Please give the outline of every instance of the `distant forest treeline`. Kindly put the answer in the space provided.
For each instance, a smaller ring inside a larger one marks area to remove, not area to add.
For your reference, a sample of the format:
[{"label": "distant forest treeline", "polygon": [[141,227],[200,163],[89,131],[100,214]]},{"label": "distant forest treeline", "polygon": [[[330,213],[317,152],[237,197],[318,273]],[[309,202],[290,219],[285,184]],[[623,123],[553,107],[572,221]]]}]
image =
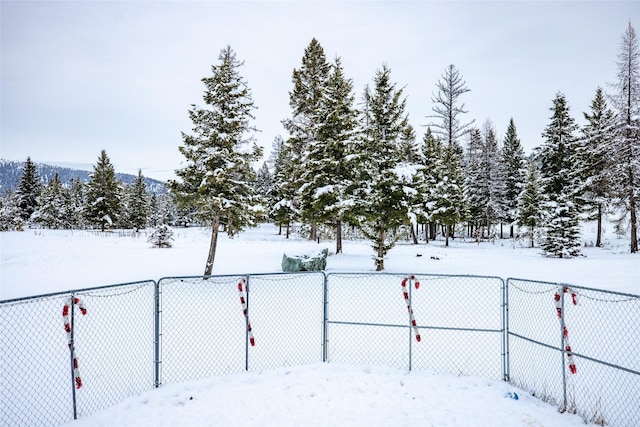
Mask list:
[{"label": "distant forest treeline", "polygon": [[[76,178],[85,183],[89,181],[90,171],[76,169],[39,163],[36,163],[37,172],[44,185],[48,184],[57,172],[63,185],[68,185],[72,178]],[[25,165],[25,161],[15,161],[0,159],[0,192],[4,193],[8,190],[15,190],[19,184]],[[161,181],[145,177],[145,181],[147,192],[153,194],[165,193],[165,184]],[[116,178],[124,184],[129,185],[134,184],[137,175],[117,173]]]}]

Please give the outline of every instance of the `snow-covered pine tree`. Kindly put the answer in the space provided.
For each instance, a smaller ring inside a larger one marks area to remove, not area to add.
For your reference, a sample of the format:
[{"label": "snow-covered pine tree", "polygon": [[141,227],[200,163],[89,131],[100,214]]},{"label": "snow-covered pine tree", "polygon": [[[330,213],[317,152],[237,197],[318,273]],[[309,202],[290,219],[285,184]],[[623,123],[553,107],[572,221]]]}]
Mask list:
[{"label": "snow-covered pine tree", "polygon": [[169,181],[168,186],[175,195],[178,205],[187,209],[195,208],[200,219],[210,224],[212,231],[208,257],[205,265],[204,276],[212,275],[220,224],[225,223],[229,231],[236,232],[256,224],[262,213],[257,211],[258,199],[251,184],[253,171],[250,163],[261,159],[262,152],[253,139],[254,127],[249,123],[253,117],[252,112],[255,108],[248,85],[238,72],[243,63],[237,60],[235,52],[228,46],[220,51],[218,65],[211,66],[212,76],[201,79],[205,86],[203,98],[207,107],[203,108],[193,105],[188,114],[193,124],[192,134],[182,133],[183,145],[178,148],[185,158],[184,167],[175,171],[178,179]]},{"label": "snow-covered pine tree", "polygon": [[467,216],[464,196],[464,175],[461,166],[461,162],[455,144],[444,146],[441,171],[441,179],[436,185],[434,191],[434,200],[432,214],[433,219],[444,227],[445,241],[445,246],[449,246],[449,238],[453,233],[454,226],[464,220]]},{"label": "snow-covered pine tree", "polygon": [[161,224],[174,224],[176,220],[176,208],[173,202],[171,193],[159,193],[161,194],[152,193],[149,198],[149,208],[148,225],[154,228]]},{"label": "snow-covered pine tree", "polygon": [[22,212],[18,206],[18,199],[15,193],[9,190],[8,189],[4,196],[0,198],[0,231],[6,231],[23,230],[24,221],[21,216]]},{"label": "snow-covered pine tree", "polygon": [[311,226],[310,240],[315,240],[318,221],[316,217],[317,212],[313,207],[313,197],[315,190],[309,178],[320,172],[321,165],[317,161],[319,154],[323,152],[326,141],[321,140],[320,131],[321,125],[324,121],[324,115],[326,100],[326,92],[331,71],[331,67],[326,59],[324,51],[317,39],[313,38],[303,54],[301,69],[294,69],[292,76],[293,89],[289,94],[292,117],[283,121],[283,125],[291,137],[285,143],[292,159],[291,172],[288,179],[296,189],[293,193],[295,197],[294,204],[301,212],[302,220]]},{"label": "snow-covered pine tree", "polygon": [[463,152],[459,139],[468,132],[474,121],[464,123],[462,120],[462,115],[468,112],[465,108],[464,103],[459,104],[459,98],[464,94],[470,91],[463,80],[458,69],[452,64],[446,68],[444,73],[436,85],[438,93],[432,97],[432,101],[433,105],[432,109],[433,115],[427,116],[427,118],[435,119],[430,125],[434,134],[442,139],[445,144],[454,147],[458,158],[462,158]]},{"label": "snow-covered pine tree", "polygon": [[520,141],[513,118],[511,118],[506,133],[501,151],[505,186],[504,200],[505,204],[504,221],[510,225],[510,238],[514,238],[514,222],[516,221],[519,196],[523,190],[525,179],[527,175],[527,165],[525,157],[525,153]]},{"label": "snow-covered pine tree", "polygon": [[397,89],[396,84],[391,82],[389,67],[385,64],[374,75],[374,90],[366,88],[364,94],[364,105],[361,121],[362,129],[352,156],[357,177],[358,186],[355,190],[354,202],[356,210],[361,218],[361,228],[371,243],[376,254],[374,258],[376,271],[384,270],[384,256],[395,244],[397,237],[390,235],[390,231],[398,228],[407,222],[408,205],[403,186],[396,172],[399,161],[398,142],[408,125],[408,120],[405,112],[406,100],[403,96],[403,89]]},{"label": "snow-covered pine tree", "polygon": [[418,200],[414,206],[414,210],[418,216],[418,220],[424,222],[426,227],[425,232],[425,238],[426,242],[436,238],[436,225],[432,218],[433,208],[435,198],[434,193],[436,185],[441,180],[442,164],[442,144],[433,134],[429,126],[423,137],[419,166],[417,170],[414,187],[417,193]]},{"label": "snow-covered pine tree", "polygon": [[285,143],[282,137],[278,136],[273,140],[272,151],[274,158],[274,166],[273,189],[272,195],[273,199],[273,204],[270,208],[269,215],[279,226],[279,234],[282,234],[282,226],[284,225],[286,229],[285,237],[289,239],[291,223],[299,217],[299,212],[294,204],[294,200],[297,189],[296,183],[290,179],[294,174],[293,170],[296,166],[293,161],[293,157],[292,146]]},{"label": "snow-covered pine tree", "polygon": [[485,205],[484,201],[485,190],[481,167],[484,142],[481,131],[477,128],[473,128],[469,133],[469,144],[466,152],[464,182],[465,182],[465,199],[467,207],[468,221],[468,235],[475,237],[477,242],[482,237],[483,229],[486,223],[484,219]]},{"label": "snow-covered pine tree", "polygon": [[148,242],[152,244],[153,247],[162,248],[171,248],[173,240],[173,231],[169,225],[165,224],[160,224],[155,227],[150,235],[149,234]]},{"label": "snow-covered pine tree", "polygon": [[80,178],[74,177],[70,179],[69,188],[65,188],[64,195],[65,200],[64,207],[65,228],[74,229],[78,229],[83,228],[85,224],[83,213],[86,199],[85,192],[86,185]]},{"label": "snow-covered pine tree", "polygon": [[[488,119],[483,126],[483,141],[480,165],[480,177],[482,190],[483,224],[487,230],[488,236],[492,235],[494,226],[506,217],[506,202],[505,197],[506,189],[503,166],[495,130],[491,122]],[[501,230],[500,237],[503,235]]]},{"label": "snow-covered pine tree", "polygon": [[65,228],[65,206],[64,189],[61,182],[59,174],[55,173],[54,177],[47,184],[44,188],[41,194],[39,207],[33,214],[34,221],[39,223],[48,228],[53,229],[60,229]]},{"label": "snow-covered pine tree", "polygon": [[630,250],[632,254],[638,252],[638,217],[637,213],[640,203],[640,77],[640,50],[638,38],[634,28],[629,21],[628,26],[621,39],[617,59],[618,72],[616,82],[613,86],[614,91],[610,96],[612,103],[618,114],[618,137],[614,139],[612,150],[613,155],[611,172],[612,180],[612,188],[618,202],[616,206],[629,216],[630,230]]},{"label": "snow-covered pine tree", "polygon": [[40,197],[43,187],[42,181],[37,172],[36,166],[28,156],[24,166],[23,173],[15,192],[15,195],[17,199],[17,205],[21,212],[21,217],[24,222],[29,221],[32,215],[36,210],[38,208]]},{"label": "snow-covered pine tree", "polygon": [[518,201],[517,217],[516,220],[518,225],[527,228],[527,232],[530,238],[530,247],[534,247],[535,240],[538,229],[542,226],[544,218],[544,206],[545,200],[538,174],[538,169],[535,162],[531,161],[529,164],[523,190],[519,196]]},{"label": "snow-covered pine tree", "polygon": [[398,148],[400,155],[400,161],[409,164],[420,164],[420,157],[419,148],[416,142],[416,136],[415,129],[409,124],[403,131],[399,140],[399,144]]},{"label": "snow-covered pine tree", "polygon": [[357,112],[354,107],[353,82],[345,76],[340,58],[336,58],[332,65],[322,105],[321,120],[318,130],[318,144],[311,144],[307,157],[308,168],[302,174],[306,196],[303,205],[314,212],[314,217],[318,223],[328,224],[336,228],[336,253],[342,253],[342,223],[344,218],[349,216],[353,204],[351,192],[354,184],[353,168],[350,161],[349,150],[356,137],[358,122]]},{"label": "snow-covered pine tree", "polygon": [[137,233],[137,231],[146,227],[150,209],[149,200],[149,196],[146,190],[146,185],[144,177],[140,169],[136,178],[133,184],[127,187],[126,202],[126,210],[125,214],[127,226],[133,228]]},{"label": "snow-covered pine tree", "polygon": [[580,178],[579,182],[582,187],[582,211],[590,214],[590,219],[597,219],[597,228],[596,247],[602,247],[602,224],[603,214],[611,198],[612,177],[609,173],[612,167],[612,160],[616,155],[610,151],[617,136],[617,126],[615,114],[608,106],[602,88],[598,87],[590,108],[590,113],[583,113],[587,122],[582,128],[582,136],[579,142],[579,150],[577,154],[580,159]]},{"label": "snow-covered pine tree", "polygon": [[116,179],[115,170],[105,150],[102,150],[100,155],[88,182],[86,196],[84,212],[86,220],[92,225],[99,225],[102,232],[117,224],[120,219],[121,209],[121,183]]},{"label": "snow-covered pine tree", "polygon": [[580,252],[579,209],[577,203],[579,187],[577,183],[579,176],[576,172],[580,169],[576,163],[577,144],[578,140],[575,133],[578,128],[570,114],[570,110],[564,94],[558,92],[553,102],[551,121],[543,133],[544,143],[538,149],[536,158],[540,165],[540,173],[543,191],[547,200],[545,208],[545,233],[541,246],[547,255],[563,258],[577,256]]},{"label": "snow-covered pine tree", "polygon": [[258,169],[255,182],[255,190],[258,195],[262,197],[264,205],[268,205],[268,201],[272,192],[273,178],[268,166],[267,162],[263,162],[262,166]]}]

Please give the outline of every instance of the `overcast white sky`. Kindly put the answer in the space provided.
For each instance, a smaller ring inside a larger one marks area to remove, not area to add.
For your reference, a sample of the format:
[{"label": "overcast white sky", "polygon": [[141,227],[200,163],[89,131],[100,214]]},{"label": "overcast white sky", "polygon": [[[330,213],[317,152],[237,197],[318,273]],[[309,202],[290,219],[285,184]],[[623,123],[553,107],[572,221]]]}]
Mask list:
[{"label": "overcast white sky", "polygon": [[541,133],[549,122],[551,102],[559,90],[566,94],[573,116],[581,124],[597,88],[615,80],[617,51],[621,35],[630,21],[640,31],[640,2],[583,2],[501,1],[497,2],[367,1],[348,2],[258,1],[110,1],[100,2],[78,1],[1,1],[1,135],[0,158],[24,161],[28,155],[36,162],[95,164],[102,148],[106,150],[117,171],[135,173],[141,167],[145,176],[160,179],[171,178],[183,159],[177,148],[181,143],[180,132],[192,130],[187,112],[192,103],[203,105],[201,78],[209,75],[221,49],[229,44],[246,64],[240,71],[249,84],[257,108],[255,125],[261,130],[256,139],[269,150],[275,135],[287,136],[280,122],[291,114],[288,102],[292,70],[300,66],[304,50],[314,36],[321,42],[329,61],[340,55],[347,76],[353,79],[357,99],[384,61],[391,67],[393,81],[406,88],[410,118],[421,140],[432,108],[431,96],[442,73],[450,63],[457,66],[471,91],[461,98],[478,127],[491,118],[501,139],[512,116],[527,153],[541,143]]}]

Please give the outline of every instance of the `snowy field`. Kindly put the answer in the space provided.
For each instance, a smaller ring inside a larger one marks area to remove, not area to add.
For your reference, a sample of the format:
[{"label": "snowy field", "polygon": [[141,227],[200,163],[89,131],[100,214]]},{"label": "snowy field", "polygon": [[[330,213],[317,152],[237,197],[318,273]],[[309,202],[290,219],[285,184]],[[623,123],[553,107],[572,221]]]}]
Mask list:
[{"label": "snowy field", "polygon": [[[2,300],[68,290],[167,277],[201,275],[204,270],[211,230],[199,228],[175,229],[174,247],[170,249],[151,249],[144,233],[134,237],[87,231],[33,230],[0,233]],[[584,247],[582,257],[571,259],[546,258],[540,255],[540,248],[527,248],[527,242],[513,242],[507,239],[477,244],[470,240],[452,239],[448,248],[440,241],[417,245],[402,242],[389,252],[385,265],[385,272],[441,274],[466,274],[547,281],[640,295],[640,257],[628,253],[629,239],[605,235],[606,246],[602,248]],[[277,234],[277,228],[271,224],[243,232],[233,240],[221,233],[213,274],[238,274],[280,272],[283,252],[291,255],[313,253],[326,247],[335,252],[335,241],[312,242],[293,237],[288,240]],[[342,254],[329,256],[326,271],[374,271],[373,252],[368,242],[344,241]],[[584,242],[593,243],[594,226],[588,224],[584,230]]]},{"label": "snowy field", "polygon": [[[571,426],[584,425],[581,416],[557,413],[557,409],[502,381],[476,377],[463,377],[420,370],[409,372],[403,369],[370,365],[349,365],[338,362],[236,373],[163,386],[128,398],[112,407],[73,422],[71,426],[210,425],[233,426],[340,425],[348,426],[393,425],[474,426],[494,425],[521,426]],[[151,249],[144,235],[138,236],[72,231],[28,230],[24,232],[0,233],[2,253],[1,300],[39,294],[171,276],[201,275],[209,243],[209,229],[175,229],[175,243],[172,249]],[[390,252],[385,264],[389,273],[462,274],[521,278],[564,283],[639,295],[640,273],[637,256],[627,254],[628,240],[607,236],[606,248],[583,248],[585,257],[567,260],[543,258],[537,249],[530,249],[507,240],[477,244],[456,239],[447,249],[441,241],[421,245],[400,244]],[[286,241],[273,225],[264,225],[230,240],[224,234],[218,246],[214,274],[279,273],[282,254],[312,253],[324,247],[334,250],[334,242],[315,243],[293,237]],[[373,272],[372,251],[368,243],[346,241],[343,254],[329,256],[327,272]],[[587,226],[584,241],[591,242]],[[518,400],[508,397],[508,393],[517,393]]]}]

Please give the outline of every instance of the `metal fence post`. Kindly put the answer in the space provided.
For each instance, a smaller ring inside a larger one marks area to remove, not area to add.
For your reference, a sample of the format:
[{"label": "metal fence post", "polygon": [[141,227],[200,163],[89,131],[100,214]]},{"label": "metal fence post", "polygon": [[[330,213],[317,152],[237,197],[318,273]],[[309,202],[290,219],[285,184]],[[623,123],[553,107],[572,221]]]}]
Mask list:
[{"label": "metal fence post", "polygon": [[71,378],[72,392],[73,418],[74,420],[77,419],[77,404],[75,382],[75,338],[74,317],[75,297],[73,291],[70,295],[69,303],[70,317],[70,340],[69,344],[70,356]]},{"label": "metal fence post", "polygon": [[246,277],[245,292],[246,290],[246,302],[245,325],[245,370],[248,371],[249,369],[249,326],[250,296],[250,276],[248,275],[244,277]]},{"label": "metal fence post", "polygon": [[154,282],[154,359],[155,357],[154,366],[154,387],[158,388],[160,384],[160,286],[159,282]]},{"label": "metal fence post", "polygon": [[327,363],[328,353],[328,315],[328,311],[327,313],[328,305],[328,275],[322,270],[323,276],[323,323],[322,346],[322,361]]},{"label": "metal fence post", "polygon": [[566,325],[565,324],[565,297],[564,286],[563,284],[560,291],[561,305],[560,324],[561,322],[560,339],[561,357],[562,361],[561,365],[562,369],[563,398],[563,404],[561,412],[565,412],[567,408],[567,392],[566,375],[565,356],[565,352],[564,337]]},{"label": "metal fence post", "polygon": [[408,370],[411,371],[412,369],[412,330],[413,326],[412,321],[412,295],[413,275],[408,275],[409,280],[407,284],[409,297],[408,316],[409,325],[408,330],[408,336],[409,344],[408,348],[409,352],[408,357]]},{"label": "metal fence post", "polygon": [[506,282],[502,280],[502,295],[503,301],[502,320],[503,338],[502,342],[503,348],[503,380],[507,382],[510,381],[509,352],[509,304],[508,289],[509,279],[508,278]]}]

